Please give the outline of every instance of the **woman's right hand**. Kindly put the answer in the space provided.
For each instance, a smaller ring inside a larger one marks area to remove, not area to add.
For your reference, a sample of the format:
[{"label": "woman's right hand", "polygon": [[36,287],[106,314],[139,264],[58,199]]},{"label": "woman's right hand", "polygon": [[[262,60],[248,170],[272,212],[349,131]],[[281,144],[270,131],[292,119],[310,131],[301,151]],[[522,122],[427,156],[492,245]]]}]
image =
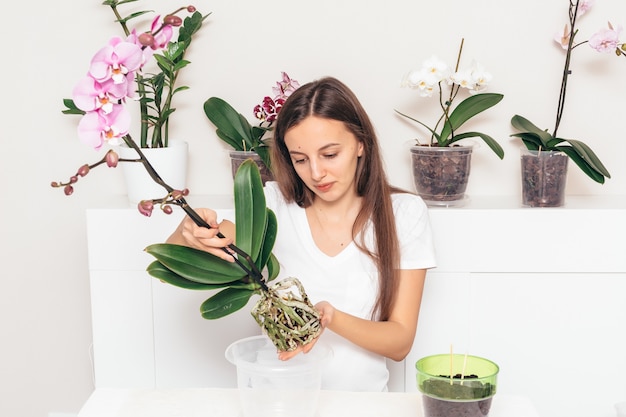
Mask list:
[{"label": "woman's right hand", "polygon": [[[217,222],[217,215],[215,211],[207,208],[201,208],[195,210],[199,216],[209,224],[211,228],[202,227],[195,224],[195,223],[188,215],[184,218],[166,242],[169,243],[183,245],[198,249],[203,250],[229,262],[234,262],[234,259],[230,251],[224,251],[224,249],[234,242],[234,223],[225,220],[220,223]],[[219,231],[226,237],[217,237]]]}]

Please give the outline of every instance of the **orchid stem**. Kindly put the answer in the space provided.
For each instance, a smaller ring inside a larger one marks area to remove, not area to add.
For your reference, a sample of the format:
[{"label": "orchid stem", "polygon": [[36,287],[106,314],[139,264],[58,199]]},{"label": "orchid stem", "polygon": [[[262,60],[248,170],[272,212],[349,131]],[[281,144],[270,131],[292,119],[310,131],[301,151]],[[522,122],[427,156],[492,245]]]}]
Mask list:
[{"label": "orchid stem", "polygon": [[[233,244],[229,244],[227,248],[222,248],[222,250],[232,256],[232,251],[244,258],[250,267],[245,266],[238,257],[233,257],[238,266],[249,276],[262,287],[263,291],[268,291],[268,287],[263,278],[263,276],[252,259],[250,255]],[[172,193],[174,189],[166,183],[162,179],[130,135],[126,135],[122,138],[126,144],[137,152],[139,156],[139,160],[130,160],[127,162],[141,162],[152,179],[158,184],[165,188],[168,193]],[[185,212],[199,227],[212,228],[195,210],[189,206],[183,196],[176,200],[176,204],[182,208]],[[220,231],[216,234],[220,238],[226,238]]]}]

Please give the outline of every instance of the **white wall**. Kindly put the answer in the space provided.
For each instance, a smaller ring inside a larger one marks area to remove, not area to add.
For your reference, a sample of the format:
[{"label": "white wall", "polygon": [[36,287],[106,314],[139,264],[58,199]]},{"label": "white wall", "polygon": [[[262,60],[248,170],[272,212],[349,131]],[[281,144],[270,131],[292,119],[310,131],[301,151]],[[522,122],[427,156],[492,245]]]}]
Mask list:
[{"label": "white wall", "polygon": [[[187,57],[193,62],[180,80],[192,88],[178,96],[174,134],[189,141],[192,154],[189,185],[193,194],[229,193],[232,186],[226,153],[202,111],[202,102],[212,94],[226,99],[244,113],[266,94],[283,69],[302,83],[324,75],[335,75],[353,88],[371,115],[380,134],[392,182],[411,189],[407,149],[417,130],[393,114],[394,107],[424,118],[434,117],[434,103],[427,103],[397,85],[402,74],[435,52],[450,63],[455,59],[459,40],[465,36],[464,62],[476,58],[493,73],[492,91],[505,94],[503,102],[484,116],[476,127],[499,139],[508,155],[501,162],[484,146],[475,152],[468,194],[473,195],[517,195],[519,191],[518,142],[510,138],[510,117],[518,112],[546,128],[553,127],[563,54],[551,41],[552,35],[565,23],[568,1],[453,0],[421,1],[320,0],[316,2],[201,0],[194,3],[199,10],[213,13]],[[108,197],[125,193],[120,172],[100,168],[79,182],[71,199],[48,187],[49,181],[65,179],[81,164],[101,157],[78,142],[75,131],[76,118],[61,115],[61,99],[69,96],[76,81],[85,73],[90,56],[119,29],[101,0],[52,2],[37,0],[5,6],[2,26],[3,62],[0,71],[3,87],[1,140],[3,160],[0,166],[3,191],[0,195],[2,287],[0,294],[0,415],[39,417],[51,412],[76,412],[92,390],[85,222],[85,207],[97,207]],[[584,47],[576,51],[561,135],[585,140],[597,152],[614,176],[603,186],[595,184],[573,167],[569,173],[568,195],[617,195],[626,193],[626,165],[621,161],[626,145],[621,133],[626,87],[623,58],[600,56]],[[626,26],[626,2],[619,0],[597,0],[594,10],[580,22],[581,37],[594,31],[609,20]],[[139,2],[162,13],[176,8],[180,3],[170,0]]]}]

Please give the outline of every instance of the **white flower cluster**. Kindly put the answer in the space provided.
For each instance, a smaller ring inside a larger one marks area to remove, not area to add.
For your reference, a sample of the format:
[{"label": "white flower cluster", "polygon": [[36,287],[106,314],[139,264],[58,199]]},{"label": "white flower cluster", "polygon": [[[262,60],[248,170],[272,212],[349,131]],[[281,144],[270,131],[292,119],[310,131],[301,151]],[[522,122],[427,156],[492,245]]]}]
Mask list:
[{"label": "white flower cluster", "polygon": [[404,87],[409,87],[418,90],[418,94],[422,97],[431,97],[436,88],[443,82],[449,85],[457,85],[468,90],[470,94],[474,94],[483,91],[491,80],[493,76],[484,70],[485,69],[474,60],[468,68],[455,72],[444,62],[434,56],[424,62],[421,69],[409,71],[403,78],[401,85]]}]

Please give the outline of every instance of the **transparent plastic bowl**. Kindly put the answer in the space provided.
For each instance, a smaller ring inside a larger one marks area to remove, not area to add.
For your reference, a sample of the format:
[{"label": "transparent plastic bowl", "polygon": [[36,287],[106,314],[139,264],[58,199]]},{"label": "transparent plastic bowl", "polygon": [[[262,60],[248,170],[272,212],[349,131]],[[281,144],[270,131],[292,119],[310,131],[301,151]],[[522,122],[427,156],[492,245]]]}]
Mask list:
[{"label": "transparent plastic bowl", "polygon": [[488,415],[491,405],[492,399],[496,392],[497,375],[500,368],[492,361],[475,356],[456,354],[440,354],[422,358],[416,362],[417,380],[418,389],[423,395],[424,417],[448,417],[452,416],[475,417],[484,417]]},{"label": "transparent plastic bowl", "polygon": [[237,382],[240,395],[243,417],[315,417],[317,412],[319,393],[321,388],[321,378],[324,365],[332,354],[331,348],[319,340],[313,349],[307,354],[299,354],[290,360],[282,361],[278,359],[276,348],[266,336],[256,336],[236,341],[227,348],[225,353],[226,359],[237,367]]}]

